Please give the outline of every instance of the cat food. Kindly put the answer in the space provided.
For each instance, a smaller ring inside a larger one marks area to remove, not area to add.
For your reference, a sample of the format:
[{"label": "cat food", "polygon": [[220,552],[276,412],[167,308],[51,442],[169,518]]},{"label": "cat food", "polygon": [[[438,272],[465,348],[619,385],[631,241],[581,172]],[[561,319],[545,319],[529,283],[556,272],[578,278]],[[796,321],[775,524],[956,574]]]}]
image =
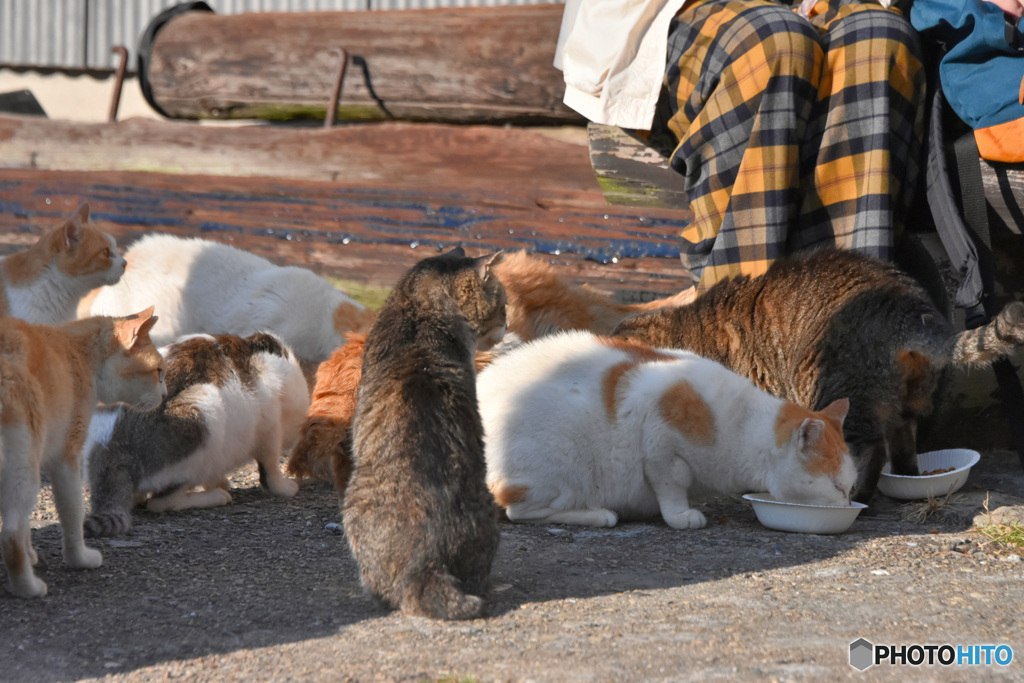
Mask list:
[{"label": "cat food", "polygon": [[960,489],[967,480],[970,470],[980,459],[979,452],[968,449],[947,449],[943,450],[918,453],[917,460],[920,475],[899,475],[891,474],[888,464],[881,474],[879,481],[879,491],[892,498],[907,500],[916,500],[925,499],[931,496],[945,496]]},{"label": "cat food", "polygon": [[927,471],[921,472],[919,476],[931,476],[945,473],[954,471],[957,468],[953,467],[949,467],[945,468],[939,468]]}]

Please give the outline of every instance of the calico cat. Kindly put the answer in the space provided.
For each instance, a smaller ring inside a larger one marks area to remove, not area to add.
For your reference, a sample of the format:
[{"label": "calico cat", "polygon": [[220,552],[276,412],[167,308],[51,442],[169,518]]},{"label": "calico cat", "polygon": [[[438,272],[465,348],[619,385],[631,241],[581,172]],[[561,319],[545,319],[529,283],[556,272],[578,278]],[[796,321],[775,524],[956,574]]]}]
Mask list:
[{"label": "calico cat", "polygon": [[144,237],[130,247],[126,255],[130,268],[117,286],[103,288],[82,306],[91,314],[116,314],[136,306],[138,302],[155,303],[161,311],[161,323],[153,330],[153,339],[159,345],[165,345],[182,335],[201,333],[246,336],[261,331],[273,333],[291,348],[311,378],[317,365],[324,360],[343,342],[343,332],[364,330],[372,321],[374,314],[322,278],[304,268],[278,266],[254,254],[218,242],[153,233]]},{"label": "calico cat", "polygon": [[58,227],[45,234],[32,247],[0,259],[0,316],[11,316],[34,324],[57,325],[74,319],[79,302],[89,291],[101,286],[115,284],[124,273],[126,262],[118,251],[114,238],[89,223],[89,204],[82,204],[73,216]]},{"label": "calico cat", "polygon": [[96,568],[103,562],[99,551],[86,547],[83,540],[83,491],[78,459],[97,400],[107,403],[125,402],[144,410],[156,408],[165,394],[164,367],[160,354],[149,338],[149,331],[157,321],[152,308],[127,318],[94,317],[54,327],[32,325],[13,318],[0,319],[0,509],[3,513],[0,548],[8,572],[10,592],[22,598],[45,596],[48,587],[32,570],[38,558],[30,540],[30,516],[41,486],[41,473],[45,473],[51,481],[62,528],[64,560],[73,568]]},{"label": "calico cat", "polygon": [[[580,329],[608,335],[620,321],[632,313],[692,302],[694,289],[690,288],[672,296],[641,304],[617,304],[605,295],[587,287],[571,283],[545,260],[523,251],[505,254],[492,270],[506,290],[508,333],[502,345],[507,347],[561,330]],[[360,378],[362,345],[366,335],[346,336],[346,345],[338,349],[317,369],[310,414],[288,464],[289,473],[298,477],[311,477],[334,483],[341,496],[351,470],[349,441],[351,420],[355,410],[356,390]],[[478,372],[491,356],[485,352],[477,354],[476,363]]]},{"label": "calico cat", "polygon": [[940,376],[946,366],[979,367],[1008,354],[1024,341],[1024,303],[1012,302],[989,325],[957,334],[917,281],[889,263],[851,251],[826,249],[780,258],[763,276],[722,281],[690,305],[635,315],[619,325],[614,335],[659,346],[687,349],[720,362],[770,392],[807,408],[819,409],[844,396],[851,402],[843,433],[859,469],[855,500],[869,502],[884,464],[890,458],[894,474],[916,475],[916,433],[918,422],[932,411]]},{"label": "calico cat", "polygon": [[446,619],[468,619],[481,616],[492,562],[499,543],[496,508],[486,485],[482,432],[475,390],[474,351],[495,344],[505,332],[505,293],[492,268],[501,254],[469,259],[459,247],[443,255],[422,260],[401,278],[385,302],[367,336],[352,435],[354,465],[342,506],[344,529],[364,587],[378,599],[409,614]]},{"label": "calico cat", "polygon": [[704,527],[707,519],[689,503],[694,494],[769,491],[779,499],[798,503],[846,506],[857,474],[841,435],[848,402],[841,399],[816,413],[771,396],[720,364],[688,352],[652,348],[643,344],[581,332],[567,332],[529,343],[494,360],[478,377],[478,392],[485,433],[488,486],[510,520],[612,527],[621,519],[644,519],[660,513],[668,525],[680,529]]},{"label": "calico cat", "polygon": [[298,483],[282,475],[279,464],[282,452],[293,444],[309,405],[305,378],[293,353],[271,334],[259,333],[243,338],[233,335],[188,335],[165,348],[167,397],[156,411],[143,412],[122,405],[95,416],[90,426],[90,439],[84,452],[92,496],[92,510],[84,525],[86,535],[94,537],[126,533],[131,527],[131,509],[134,503],[144,501],[151,512],[220,506],[232,501],[226,476],[252,459],[257,460],[261,483],[276,495],[290,497],[298,492]]}]

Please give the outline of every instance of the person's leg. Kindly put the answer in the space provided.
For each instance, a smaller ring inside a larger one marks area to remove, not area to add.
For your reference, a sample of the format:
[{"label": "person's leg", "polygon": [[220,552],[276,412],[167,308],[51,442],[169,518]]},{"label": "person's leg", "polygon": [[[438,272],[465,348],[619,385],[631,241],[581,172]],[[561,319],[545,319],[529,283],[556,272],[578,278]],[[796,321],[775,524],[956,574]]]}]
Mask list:
[{"label": "person's leg", "polygon": [[671,29],[665,89],[655,127],[665,126],[680,142],[672,157],[672,167],[683,175],[695,220],[682,234],[683,262],[699,278],[699,292],[727,275],[759,275],[786,250],[789,232],[799,208],[800,150],[818,93],[824,58],[816,28],[787,8],[760,0],[711,1],[681,14]]},{"label": "person's leg", "polygon": [[916,33],[901,15],[877,6],[820,2],[811,13],[811,22],[821,29],[827,65],[819,86],[818,99],[802,150],[801,205],[799,227],[791,233],[788,247],[795,250],[821,243],[833,243],[891,260],[896,235],[903,227],[920,172],[920,152],[923,140],[925,79]]}]

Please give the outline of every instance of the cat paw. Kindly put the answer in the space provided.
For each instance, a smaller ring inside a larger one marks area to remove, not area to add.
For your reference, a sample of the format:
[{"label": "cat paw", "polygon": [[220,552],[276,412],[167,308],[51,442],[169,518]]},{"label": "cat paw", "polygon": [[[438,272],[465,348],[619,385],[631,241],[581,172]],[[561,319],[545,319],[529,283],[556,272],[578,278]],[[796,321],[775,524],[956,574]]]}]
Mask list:
[{"label": "cat paw", "polygon": [[18,597],[27,599],[43,597],[47,594],[48,588],[45,582],[32,574],[27,574],[16,578],[12,576],[9,585],[9,589],[12,594]]},{"label": "cat paw", "polygon": [[102,554],[100,551],[84,546],[66,553],[65,558],[66,564],[72,568],[81,569],[94,569],[102,565],[103,559]]},{"label": "cat paw", "polygon": [[664,517],[668,525],[677,529],[698,529],[706,526],[706,518],[701,512],[691,508]]},{"label": "cat paw", "polygon": [[598,524],[594,526],[616,527],[618,521],[618,516],[611,510],[604,509],[595,511],[599,516],[604,516],[604,525]]},{"label": "cat paw", "polygon": [[206,491],[210,498],[210,503],[209,507],[215,507],[229,504],[234,501],[229,491],[223,488],[218,487]]},{"label": "cat paw", "polygon": [[272,494],[283,497],[292,497],[296,495],[299,489],[299,485],[297,481],[287,478],[282,478],[278,480],[270,482],[269,487]]}]

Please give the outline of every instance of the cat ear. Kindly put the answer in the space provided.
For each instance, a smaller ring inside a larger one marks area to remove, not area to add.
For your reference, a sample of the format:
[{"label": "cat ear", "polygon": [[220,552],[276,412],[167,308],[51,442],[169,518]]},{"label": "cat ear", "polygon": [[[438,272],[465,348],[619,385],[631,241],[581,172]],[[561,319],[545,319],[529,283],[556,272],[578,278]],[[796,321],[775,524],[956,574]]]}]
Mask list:
[{"label": "cat ear", "polygon": [[464,250],[462,246],[456,246],[449,252],[444,256],[461,257],[465,257],[466,255]]},{"label": "cat ear", "polygon": [[115,336],[124,348],[131,349],[141,340],[148,339],[149,332],[159,319],[153,314],[155,306],[151,306],[143,311],[123,319],[115,328]]},{"label": "cat ear", "polygon": [[504,259],[504,252],[500,250],[492,254],[479,257],[475,261],[475,265],[476,271],[481,280],[485,279],[489,273],[490,268],[494,267]]},{"label": "cat ear", "polygon": [[70,250],[78,245],[82,237],[83,228],[84,224],[88,222],[90,209],[88,203],[83,203],[72,217],[66,221],[62,227],[62,245],[65,250]]},{"label": "cat ear", "polygon": [[825,424],[822,420],[814,418],[806,418],[801,424],[798,430],[798,437],[801,452],[806,453],[809,447],[813,447],[821,438],[825,430]]},{"label": "cat ear", "polygon": [[841,427],[848,413],[850,404],[848,398],[842,398],[834,401],[819,412],[825,417],[836,420]]},{"label": "cat ear", "polygon": [[85,223],[89,221],[90,213],[90,207],[87,202],[83,202],[78,208],[74,217],[78,219],[81,223]]}]

